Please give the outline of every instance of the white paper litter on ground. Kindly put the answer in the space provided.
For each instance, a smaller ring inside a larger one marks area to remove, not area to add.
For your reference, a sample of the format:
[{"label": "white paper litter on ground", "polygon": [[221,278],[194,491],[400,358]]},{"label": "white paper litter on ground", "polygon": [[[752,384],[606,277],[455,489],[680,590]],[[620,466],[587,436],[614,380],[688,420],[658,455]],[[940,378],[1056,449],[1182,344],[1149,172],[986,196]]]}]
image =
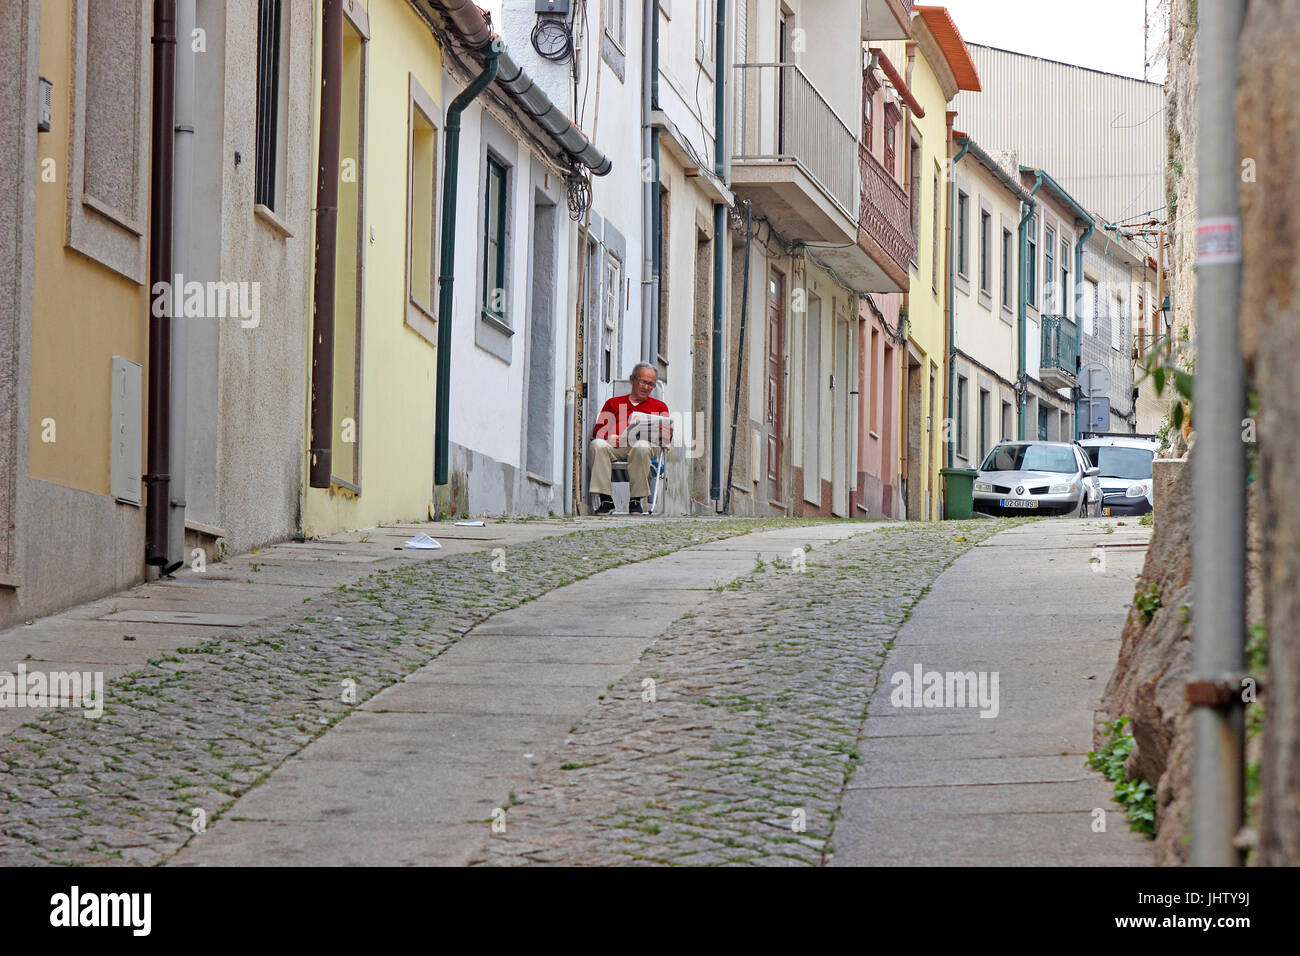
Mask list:
[{"label": "white paper litter on ground", "polygon": [[456,521],[454,525],[462,527],[481,527],[485,526],[485,522],[482,520],[464,520],[460,521]]},{"label": "white paper litter on ground", "polygon": [[425,533],[420,533],[411,539],[405,542],[404,547],[408,549],[428,550],[441,549],[441,544]]}]

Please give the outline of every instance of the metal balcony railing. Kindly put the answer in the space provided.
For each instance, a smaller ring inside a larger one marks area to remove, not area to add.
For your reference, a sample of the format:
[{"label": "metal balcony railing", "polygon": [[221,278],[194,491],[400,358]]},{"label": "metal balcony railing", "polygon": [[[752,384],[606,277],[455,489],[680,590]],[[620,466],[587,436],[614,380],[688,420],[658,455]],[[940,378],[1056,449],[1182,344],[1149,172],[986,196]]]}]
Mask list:
[{"label": "metal balcony railing", "polygon": [[736,114],[737,134],[733,161],[741,163],[771,162],[797,164],[851,219],[857,215],[858,172],[854,164],[857,138],[803,72],[793,63],[736,63]]},{"label": "metal balcony railing", "polygon": [[901,269],[906,271],[915,255],[915,245],[911,227],[909,196],[882,164],[863,144],[859,144],[859,166],[861,183],[859,231],[875,240]]},{"label": "metal balcony railing", "polygon": [[1150,353],[1157,351],[1162,355],[1167,356],[1170,351],[1169,347],[1171,340],[1167,334],[1159,333],[1140,333],[1133,336],[1132,362],[1144,362]]},{"label": "metal balcony railing", "polygon": [[1041,317],[1041,368],[1044,373],[1054,369],[1073,379],[1076,374],[1075,356],[1077,347],[1077,332],[1074,323],[1066,317],[1046,315]]}]

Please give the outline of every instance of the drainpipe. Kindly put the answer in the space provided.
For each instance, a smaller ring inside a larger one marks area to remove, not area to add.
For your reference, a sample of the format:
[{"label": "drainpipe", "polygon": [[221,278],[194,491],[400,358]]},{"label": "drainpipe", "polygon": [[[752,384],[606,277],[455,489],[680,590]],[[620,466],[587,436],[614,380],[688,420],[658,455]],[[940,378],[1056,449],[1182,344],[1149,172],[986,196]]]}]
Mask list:
[{"label": "drainpipe", "polygon": [[[956,383],[955,302],[955,281],[956,259],[954,251],[954,234],[952,228],[952,217],[956,208],[955,194],[956,190],[955,174],[957,165],[969,150],[971,141],[968,139],[953,159],[951,165],[950,185],[948,198],[949,208],[947,231],[949,262],[947,272],[947,307],[948,367],[949,383],[947,409],[947,417],[952,422],[954,410],[954,391]],[[948,443],[947,455],[948,469],[954,467],[954,451],[955,441],[950,439]]]},{"label": "drainpipe", "polygon": [[[173,214],[172,265],[178,283],[189,273],[192,211],[192,195],[194,144],[194,87],[195,55],[190,43],[182,42],[177,47],[176,67],[174,205]],[[170,439],[172,451],[168,520],[167,553],[184,561],[185,548],[184,531],[186,504],[188,326],[190,319],[184,316],[173,320],[170,352],[172,371],[170,397],[172,409]],[[193,34],[196,18],[196,0],[177,0],[176,9],[177,37],[188,38]]]},{"label": "drainpipe", "polygon": [[444,179],[441,219],[437,368],[435,436],[435,486],[448,484],[449,457],[450,365],[455,247],[455,216],[457,192],[459,145],[462,113],[473,100],[495,80],[498,68],[498,58],[503,49],[500,39],[494,36],[481,50],[484,60],[484,69],[452,102],[447,112],[445,124]]},{"label": "drainpipe", "polygon": [[323,0],[318,174],[311,388],[309,486],[315,488],[330,488],[332,473],[336,243],[340,162],[343,11],[340,0]]},{"label": "drainpipe", "polygon": [[1239,71],[1238,45],[1246,0],[1224,0],[1202,5],[1198,75],[1200,136],[1198,189],[1200,213],[1196,288],[1197,360],[1194,393],[1198,441],[1193,457],[1193,591],[1194,599],[1192,676],[1186,693],[1193,706],[1194,762],[1192,777],[1192,863],[1198,866],[1238,866],[1242,857],[1234,842],[1243,819],[1244,710],[1241,687],[1244,670],[1245,456],[1239,430],[1244,413],[1245,381],[1240,346],[1241,235],[1235,102]]},{"label": "drainpipe", "polygon": [[[724,374],[723,351],[724,274],[726,261],[726,206],[716,201],[713,205],[714,221],[714,257],[713,280],[711,469],[710,498],[715,501],[721,500],[723,425],[723,378]],[[715,173],[721,183],[728,183],[727,173],[725,131],[726,53],[726,0],[717,0],[715,47]]]},{"label": "drainpipe", "polygon": [[657,343],[652,342],[654,326],[652,311],[655,299],[654,226],[653,206],[657,204],[658,180],[657,157],[654,152],[651,124],[654,31],[652,25],[657,23],[657,0],[643,0],[641,119],[641,139],[643,160],[650,163],[649,178],[643,176],[642,199],[642,272],[641,295],[641,360],[654,364],[656,359]]},{"label": "drainpipe", "polygon": [[[650,152],[653,176],[651,187],[652,257],[652,312],[658,329],[658,317],[662,315],[662,232],[663,228],[660,195],[661,178],[660,173],[660,141],[661,131],[657,125],[650,130]],[[659,109],[659,43],[660,39],[657,0],[646,0],[651,10],[650,101],[650,114]],[[656,349],[666,355],[668,350],[665,343],[657,342]],[[651,355],[646,361],[656,362],[658,355]]]},{"label": "drainpipe", "polygon": [[[175,125],[175,0],[154,0],[153,35],[150,234],[150,288],[153,298],[164,293],[174,280],[172,255]],[[169,574],[181,565],[168,555],[168,516],[170,495],[171,383],[171,314],[178,291],[173,289],[161,316],[155,315],[151,301],[149,310],[148,445],[148,468],[144,479],[147,489],[146,514],[146,563],[160,568],[161,574]]]},{"label": "drainpipe", "polygon": [[[1032,199],[1026,204],[1018,226],[1019,254],[1018,335],[1018,357],[1017,396],[1018,440],[1026,440],[1026,423],[1025,419],[1027,390],[1027,309],[1028,271],[1026,267],[1028,256],[1028,239],[1026,227],[1036,208],[1036,204]],[[1028,192],[1031,198],[1042,186],[1042,174],[1041,169],[1036,175],[1035,186]]]},{"label": "drainpipe", "polygon": [[[1083,270],[1084,249],[1095,228],[1095,221],[1089,218],[1087,228],[1083,235],[1076,243],[1075,258],[1075,320],[1076,330],[1074,355],[1076,371],[1076,381],[1081,374],[1081,321],[1084,289]],[[1074,440],[1080,439],[1082,432],[1079,413],[1080,401],[1075,401]],[[1089,402],[1089,415],[1091,412],[1091,403]]]}]

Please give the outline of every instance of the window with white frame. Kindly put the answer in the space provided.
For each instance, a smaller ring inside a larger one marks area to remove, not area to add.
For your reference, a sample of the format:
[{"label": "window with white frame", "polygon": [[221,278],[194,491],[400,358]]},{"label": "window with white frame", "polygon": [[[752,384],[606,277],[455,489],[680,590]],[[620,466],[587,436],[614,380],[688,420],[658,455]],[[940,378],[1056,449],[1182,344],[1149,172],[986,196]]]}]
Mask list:
[{"label": "window with white frame", "polygon": [[957,273],[964,277],[969,274],[968,255],[968,215],[969,197],[965,192],[959,191],[957,203]]},{"label": "window with white frame", "polygon": [[484,220],[482,262],[481,306],[483,315],[508,324],[506,316],[507,188],[509,176],[509,168],[495,156],[489,153],[486,162]]},{"label": "window with white frame", "polygon": [[1026,288],[1026,298],[1028,305],[1037,308],[1037,224],[1035,219],[1031,218],[1029,224],[1027,256],[1025,262],[1026,274],[1025,278]]},{"label": "window with white frame", "polygon": [[425,337],[432,344],[435,340],[436,303],[437,195],[439,130],[441,111],[412,73],[409,77],[408,130],[407,262],[407,324]]},{"label": "window with white frame", "polygon": [[619,321],[621,317],[622,293],[621,262],[611,253],[606,253],[604,265],[604,293],[601,356],[601,376],[603,382],[612,382],[616,374],[616,365]]},{"label": "window with white frame", "polygon": [[716,28],[715,5],[716,0],[697,0],[696,58],[700,63],[712,67],[714,60],[715,32]]},{"label": "window with white frame", "polygon": [[1071,304],[1074,297],[1069,278],[1069,243],[1063,239],[1060,245],[1060,257],[1059,264],[1061,281],[1059,296],[1061,315],[1068,318],[1072,311]]},{"label": "window with white frame", "polygon": [[607,36],[619,46],[620,50],[624,49],[625,43],[625,6],[626,0],[603,0],[603,29]]},{"label": "window with white frame", "polygon": [[1013,235],[1009,229],[1003,228],[1002,233],[1001,256],[1001,304],[1004,309],[1013,309],[1012,280],[1013,246]]},{"label": "window with white frame", "polygon": [[980,215],[979,244],[979,287],[981,292],[989,294],[991,290],[991,267],[990,263],[991,243],[991,214],[986,210],[981,208]]},{"label": "window with white frame", "polygon": [[967,443],[966,439],[967,425],[967,378],[959,376],[956,394],[956,454],[965,457]]},{"label": "window with white frame", "polygon": [[1095,318],[1097,314],[1098,296],[1098,285],[1096,281],[1085,278],[1083,298],[1081,304],[1081,313],[1080,318],[1084,335],[1095,335]]},{"label": "window with white frame", "polygon": [[1122,349],[1125,321],[1125,301],[1123,293],[1117,290],[1113,294],[1111,309],[1111,345],[1114,350],[1118,351]]},{"label": "window with white frame", "polygon": [[1043,250],[1044,259],[1043,280],[1045,284],[1043,296],[1043,310],[1049,314],[1059,314],[1059,290],[1053,295],[1054,278],[1056,231],[1048,225],[1045,229],[1045,236]]},{"label": "window with white frame", "polygon": [[287,157],[288,67],[287,30],[288,18],[283,15],[282,0],[258,0],[256,99],[255,182],[255,202],[280,215],[284,214]]}]

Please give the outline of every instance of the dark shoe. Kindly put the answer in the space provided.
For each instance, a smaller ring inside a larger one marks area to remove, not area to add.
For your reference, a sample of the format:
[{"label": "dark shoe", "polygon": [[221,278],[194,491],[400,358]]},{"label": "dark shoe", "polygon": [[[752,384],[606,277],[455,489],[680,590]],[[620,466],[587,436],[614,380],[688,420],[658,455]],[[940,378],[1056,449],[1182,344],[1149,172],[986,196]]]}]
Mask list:
[{"label": "dark shoe", "polygon": [[629,506],[628,513],[637,515],[644,514],[642,507],[641,499],[631,499],[629,502]]},{"label": "dark shoe", "polygon": [[593,513],[596,515],[605,515],[612,514],[616,508],[612,497],[604,495],[600,495],[600,503]]}]

